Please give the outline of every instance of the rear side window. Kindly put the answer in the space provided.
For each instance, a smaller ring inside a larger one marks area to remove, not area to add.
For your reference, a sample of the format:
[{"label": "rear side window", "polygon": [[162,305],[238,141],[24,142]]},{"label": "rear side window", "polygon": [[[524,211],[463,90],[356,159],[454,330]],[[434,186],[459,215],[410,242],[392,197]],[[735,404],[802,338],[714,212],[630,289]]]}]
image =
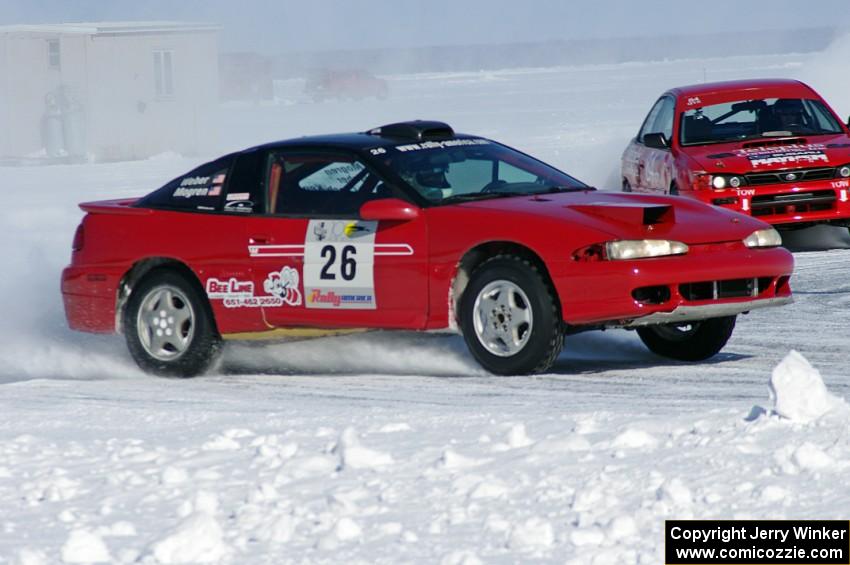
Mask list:
[{"label": "rear side window", "polygon": [[203,165],[178,178],[173,180],[158,190],[140,200],[138,206],[184,210],[213,211],[220,210],[224,192],[224,188],[233,162],[233,155]]},{"label": "rear side window", "polygon": [[295,151],[289,152],[272,153],[269,160],[268,175],[268,201],[269,213],[298,216],[343,217],[357,217],[361,205],[368,200],[392,196],[391,192],[382,180],[353,155]]}]

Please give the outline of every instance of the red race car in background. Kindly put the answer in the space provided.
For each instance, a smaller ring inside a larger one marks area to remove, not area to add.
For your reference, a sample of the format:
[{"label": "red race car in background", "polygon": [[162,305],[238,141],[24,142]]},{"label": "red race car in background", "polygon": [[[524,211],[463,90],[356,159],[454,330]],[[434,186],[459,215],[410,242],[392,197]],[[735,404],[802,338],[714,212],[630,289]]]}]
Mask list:
[{"label": "red race car in background", "polygon": [[829,223],[841,226],[850,226],[850,131],[821,97],[807,85],[794,80],[749,80],[696,85],[674,88],[663,94],[651,109],[640,130],[624,152],[622,160],[623,191],[681,195],[757,217],[772,224],[785,228],[804,227],[817,223]]},{"label": "red race car in background", "polygon": [[374,98],[382,100],[387,98],[389,89],[386,81],[364,70],[324,70],[313,74],[306,82],[304,90],[315,102],[321,102],[330,99],[343,99],[360,100],[368,98]]},{"label": "red race car in background", "polygon": [[738,313],[791,301],[792,256],[780,246],[779,234],[764,222],[696,202],[667,197],[602,193],[536,159],[488,139],[457,134],[445,123],[417,121],[393,124],[362,133],[303,138],[259,146],[206,163],[142,198],[81,204],[86,214],[75,235],[71,264],[62,274],[62,289],[69,326],[79,331],[124,333],[131,354],[143,369],[159,374],[187,376],[203,372],[217,356],[222,339],[311,335],[351,329],[460,330],[474,357],[488,370],[502,375],[546,371],[560,352],[565,333],[612,327],[635,328],[651,351],[676,359],[697,361],[716,354],[731,336]]}]

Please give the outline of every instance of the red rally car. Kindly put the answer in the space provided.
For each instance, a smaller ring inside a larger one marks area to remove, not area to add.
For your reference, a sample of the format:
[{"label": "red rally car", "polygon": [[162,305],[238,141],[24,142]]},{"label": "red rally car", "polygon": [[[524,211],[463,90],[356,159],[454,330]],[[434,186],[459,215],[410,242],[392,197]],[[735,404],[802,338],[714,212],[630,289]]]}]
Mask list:
[{"label": "red rally car", "polygon": [[623,191],[681,195],[757,217],[779,227],[797,228],[823,222],[850,227],[850,130],[820,96],[806,84],[792,80],[748,80],[695,85],[675,88],[663,94],[650,111],[639,132],[624,152],[622,160]]},{"label": "red rally car", "polygon": [[74,237],[72,259],[61,278],[68,323],[74,330],[124,334],[131,354],[143,369],[158,374],[188,376],[204,372],[220,351],[222,339],[311,335],[357,329],[460,330],[476,360],[498,375],[545,371],[561,351],[564,333],[612,327],[635,328],[652,352],[681,360],[701,360],[716,354],[731,336],[737,314],[791,301],[792,256],[781,247],[777,231],[761,221],[726,210],[676,198],[599,192],[549,165],[491,140],[456,133],[444,123],[416,121],[388,125],[363,133],[301,138],[251,148],[202,165],[142,198],[81,204],[86,214]]}]

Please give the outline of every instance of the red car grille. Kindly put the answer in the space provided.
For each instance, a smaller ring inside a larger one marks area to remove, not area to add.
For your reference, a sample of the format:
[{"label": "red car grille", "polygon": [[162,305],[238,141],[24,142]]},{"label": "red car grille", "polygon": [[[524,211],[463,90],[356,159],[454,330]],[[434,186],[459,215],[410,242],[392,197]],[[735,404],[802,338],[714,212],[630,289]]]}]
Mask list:
[{"label": "red car grille", "polygon": [[773,279],[768,277],[754,278],[699,282],[695,283],[687,283],[679,285],[679,292],[687,301],[713,300],[729,298],[756,297],[769,288]]},{"label": "red car grille", "polygon": [[748,278],[681,283],[677,285],[661,285],[637,288],[633,290],[632,296],[638,303],[660,305],[670,301],[673,296],[673,289],[677,290],[680,297],[686,302],[696,302],[715,301],[736,298],[767,298],[773,296],[782,296],[790,294],[788,284],[789,276]]},{"label": "red car grille", "polygon": [[757,217],[763,216],[831,210],[835,207],[836,196],[834,190],[817,190],[804,192],[753,196],[751,203],[752,215]]},{"label": "red car grille", "polygon": [[813,168],[788,171],[783,171],[759,173],[753,173],[745,175],[748,185],[763,185],[770,184],[795,183],[820,180],[827,180],[835,177],[835,168]]}]

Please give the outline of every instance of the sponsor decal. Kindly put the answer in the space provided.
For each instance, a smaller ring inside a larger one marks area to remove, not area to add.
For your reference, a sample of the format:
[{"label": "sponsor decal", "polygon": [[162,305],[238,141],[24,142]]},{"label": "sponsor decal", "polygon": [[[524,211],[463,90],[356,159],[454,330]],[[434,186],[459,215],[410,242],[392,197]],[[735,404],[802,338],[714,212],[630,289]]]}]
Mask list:
[{"label": "sponsor decal", "polygon": [[243,201],[232,201],[225,204],[225,211],[238,212],[249,213],[253,211],[254,204],[251,200]]},{"label": "sponsor decal", "polygon": [[242,193],[229,193],[226,197],[226,201],[243,201],[250,200],[250,193],[244,192]]},{"label": "sponsor decal", "polygon": [[301,305],[302,301],[301,293],[298,287],[300,277],[297,271],[290,267],[284,267],[279,271],[275,271],[269,274],[263,285],[267,295],[256,295],[253,281],[243,281],[233,278],[222,280],[215,278],[208,279],[206,283],[206,290],[208,297],[212,300],[222,300],[223,306],[229,308],[279,307],[284,305],[295,306]]},{"label": "sponsor decal", "polygon": [[795,145],[783,147],[742,149],[738,151],[739,155],[749,159],[753,167],[769,165],[808,165],[829,162],[824,144],[811,144],[807,145]]},{"label": "sponsor decal", "polygon": [[285,304],[292,306],[297,306],[302,304],[302,297],[299,288],[299,275],[297,270],[285,265],[280,271],[270,273],[264,283],[264,289],[266,293],[281,298]]},{"label": "sponsor decal", "polygon": [[842,189],[846,188],[850,188],[850,181],[844,180],[840,181],[833,181],[831,184],[833,188]]},{"label": "sponsor decal", "polygon": [[700,98],[696,96],[694,97],[689,97],[687,100],[687,104],[688,106],[701,105],[702,103]]},{"label": "sponsor decal", "polygon": [[319,289],[313,289],[312,293],[307,296],[307,307],[321,308],[325,307],[340,308],[346,307],[351,308],[371,308],[375,297],[371,294],[360,294],[338,293],[332,290],[324,292]]},{"label": "sponsor decal", "polygon": [[224,281],[214,278],[207,279],[206,290],[207,294],[210,299],[222,299],[230,297],[249,297],[254,295],[254,284],[250,281],[240,281],[234,278]]},{"label": "sponsor decal", "polygon": [[401,152],[407,152],[432,149],[439,149],[455,147],[487,145],[491,142],[485,139],[475,138],[473,139],[459,139],[440,141],[428,141],[420,143],[394,146],[394,149]]},{"label": "sponsor decal", "polygon": [[386,149],[382,147],[380,147],[376,148],[370,149],[370,153],[374,156],[386,154]]}]

